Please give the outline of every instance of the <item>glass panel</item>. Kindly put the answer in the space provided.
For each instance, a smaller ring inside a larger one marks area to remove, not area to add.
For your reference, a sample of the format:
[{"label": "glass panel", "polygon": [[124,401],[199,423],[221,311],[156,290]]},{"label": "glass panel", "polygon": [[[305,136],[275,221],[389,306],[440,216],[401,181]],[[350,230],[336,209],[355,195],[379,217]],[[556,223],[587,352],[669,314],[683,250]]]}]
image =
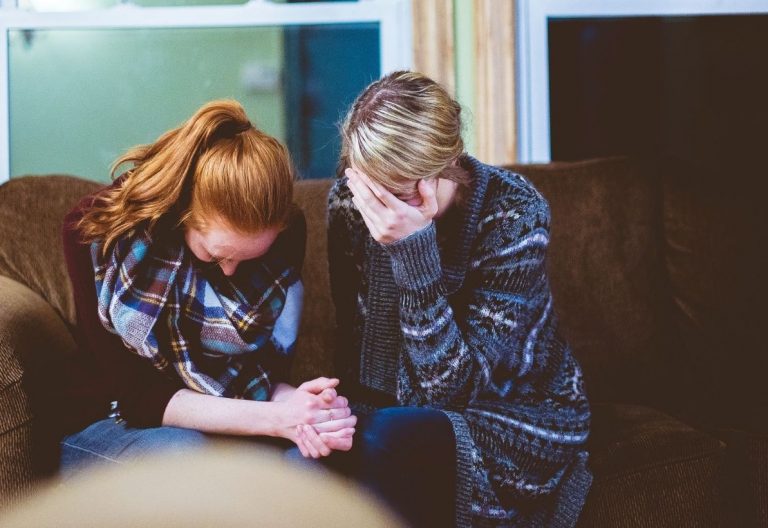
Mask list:
[{"label": "glass panel", "polygon": [[[126,1],[116,0],[19,0],[18,5],[21,9],[33,10],[41,12],[52,12],[79,11],[105,8],[114,6],[123,3],[133,4],[139,6],[151,7],[168,6],[188,6],[245,4],[248,0],[130,0]],[[272,0],[277,3],[281,3],[285,0]]]},{"label": "glass panel", "polygon": [[255,125],[287,143],[303,177],[331,177],[338,153],[337,123],[356,94],[379,75],[379,24],[340,24],[331,26],[180,29],[59,30],[10,31],[10,133],[11,177],[26,174],[67,173],[105,182],[109,180],[109,166],[117,156],[133,145],[151,142],[168,129],[178,125],[204,103],[217,98],[233,98],[242,103]]},{"label": "glass panel", "polygon": [[[131,3],[140,6],[148,7],[175,6],[190,6],[213,5],[221,5],[242,4],[247,3],[248,0],[131,0]],[[274,3],[282,3],[278,0]]]},{"label": "glass panel", "polygon": [[47,12],[58,11],[62,12],[69,11],[78,11],[105,8],[119,4],[121,0],[18,0],[18,6],[22,9],[43,12]]}]

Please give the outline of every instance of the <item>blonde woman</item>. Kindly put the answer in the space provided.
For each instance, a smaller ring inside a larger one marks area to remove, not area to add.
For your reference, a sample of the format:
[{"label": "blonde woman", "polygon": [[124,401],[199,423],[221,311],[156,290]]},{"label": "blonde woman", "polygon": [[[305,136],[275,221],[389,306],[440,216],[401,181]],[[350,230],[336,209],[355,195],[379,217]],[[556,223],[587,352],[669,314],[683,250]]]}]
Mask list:
[{"label": "blonde woman", "polygon": [[225,100],[206,104],[181,126],[164,134],[153,144],[135,147],[117,160],[112,172],[127,163],[131,166],[110,186],[85,199],[66,217],[63,233],[66,259],[75,297],[81,378],[71,382],[79,396],[73,404],[69,433],[61,443],[62,470],[67,475],[94,461],[117,462],[159,449],[201,444],[212,434],[247,437],[272,437],[290,440],[308,458],[350,448],[355,422],[345,398],[336,394],[337,379],[317,378],[294,388],[285,383],[298,328],[302,300],[301,271],[305,242],[304,217],[293,204],[293,171],[287,151],[278,141],[253,127],[239,103]]},{"label": "blonde woman", "polygon": [[342,125],[341,173],[329,196],[329,254],[332,288],[337,311],[339,341],[337,363],[342,386],[360,420],[352,458],[346,467],[379,493],[416,526],[573,526],[591,482],[585,451],[590,415],[579,366],[558,329],[545,267],[550,222],[548,204],[525,177],[481,162],[464,153],[459,105],[438,84],[418,72],[394,72],[368,86],[356,100]]}]

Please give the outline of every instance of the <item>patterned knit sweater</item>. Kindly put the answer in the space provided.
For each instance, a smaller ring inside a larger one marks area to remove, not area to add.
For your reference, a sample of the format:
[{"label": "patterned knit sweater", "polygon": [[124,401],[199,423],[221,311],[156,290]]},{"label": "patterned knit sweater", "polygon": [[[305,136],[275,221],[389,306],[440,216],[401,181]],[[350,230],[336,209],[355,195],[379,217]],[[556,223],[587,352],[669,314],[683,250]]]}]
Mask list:
[{"label": "patterned knit sweater", "polygon": [[374,242],[354,204],[344,178],[336,181],[329,195],[329,258],[332,291],[337,311],[338,331],[337,370],[344,390],[362,413],[388,405],[425,406],[443,410],[453,423],[457,446],[456,526],[574,526],[591,483],[585,448],[590,418],[580,367],[559,332],[546,272],[550,216],[547,202],[523,176],[464,157],[460,161],[473,180],[466,196],[434,224],[390,246]]}]

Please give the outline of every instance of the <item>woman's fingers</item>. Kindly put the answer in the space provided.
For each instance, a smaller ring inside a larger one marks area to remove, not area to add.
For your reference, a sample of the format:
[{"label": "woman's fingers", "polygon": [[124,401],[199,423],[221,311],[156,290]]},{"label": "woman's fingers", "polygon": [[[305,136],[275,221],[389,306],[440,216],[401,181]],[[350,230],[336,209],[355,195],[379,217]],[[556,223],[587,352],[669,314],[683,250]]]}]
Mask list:
[{"label": "woman's fingers", "polygon": [[331,389],[333,392],[331,397],[326,397],[321,393],[320,397],[322,402],[322,408],[331,408],[336,409],[348,407],[348,401],[346,397],[340,396],[336,393],[334,389]]},{"label": "woman's fingers", "polygon": [[339,420],[347,418],[352,415],[350,407],[337,407],[335,408],[323,408],[313,411],[311,423],[316,424]]},{"label": "woman's fingers", "polygon": [[354,429],[345,429],[343,434],[333,433],[320,433],[319,436],[330,449],[341,451],[348,451],[352,448],[353,442]]},{"label": "woman's fingers", "polygon": [[339,383],[339,379],[335,378],[318,377],[318,378],[304,382],[296,389],[315,394],[320,394],[323,390],[336,387]]},{"label": "woman's fingers", "polygon": [[330,404],[334,402],[338,395],[334,388],[325,388],[319,395],[320,397],[325,403]]},{"label": "woman's fingers", "polygon": [[379,240],[382,234],[377,223],[371,216],[367,207],[367,205],[362,202],[362,200],[357,197],[353,197],[353,202],[360,213],[373,238]]},{"label": "woman's fingers", "polygon": [[303,443],[308,453],[311,458],[319,458],[320,456],[319,452],[313,444],[309,440],[306,434],[304,425],[298,426],[299,436],[300,439]]},{"label": "woman's fingers", "polygon": [[345,417],[328,421],[316,423],[312,426],[320,433],[329,432],[327,433],[334,432],[348,428],[353,428],[357,422],[357,417],[353,415],[349,415]]},{"label": "woman's fingers", "polygon": [[311,456],[303,438],[303,436],[300,430],[300,426],[296,426],[296,438],[295,442],[302,455],[306,458],[310,458]]},{"label": "woman's fingers", "polygon": [[321,456],[327,456],[331,453],[331,449],[326,445],[312,426],[303,425],[305,426],[300,426],[305,441],[310,453],[314,458],[318,458]]},{"label": "woman's fingers", "polygon": [[342,396],[338,396],[330,403],[329,407],[332,408],[344,408],[349,406],[349,403],[347,398]]},{"label": "woman's fingers", "polygon": [[356,431],[355,427],[347,427],[337,431],[329,432],[318,432],[319,436],[324,439],[329,438],[341,438],[353,436]]},{"label": "woman's fingers", "polygon": [[388,244],[402,239],[427,226],[438,211],[436,192],[437,179],[433,178],[419,180],[417,187],[419,195],[418,204],[410,205],[393,194],[382,185],[374,181],[368,176],[353,169],[347,169],[348,185],[353,195],[352,200],[361,215],[373,238],[383,244]]},{"label": "woman's fingers", "polygon": [[358,176],[348,177],[348,185],[353,194],[353,198],[357,200],[356,204],[359,210],[364,210],[369,217],[374,220],[380,220],[387,212],[389,207],[377,197],[369,186]]},{"label": "woman's fingers", "polygon": [[380,202],[390,209],[397,210],[403,207],[405,204],[380,184],[374,181],[366,174],[359,171],[354,171],[357,177],[370,191]]},{"label": "woman's fingers", "polygon": [[383,202],[379,200],[373,188],[369,186],[363,176],[363,174],[350,168],[346,168],[345,173],[348,179],[348,185],[353,192],[354,195],[368,203],[375,206],[377,202],[379,206],[384,206]]}]

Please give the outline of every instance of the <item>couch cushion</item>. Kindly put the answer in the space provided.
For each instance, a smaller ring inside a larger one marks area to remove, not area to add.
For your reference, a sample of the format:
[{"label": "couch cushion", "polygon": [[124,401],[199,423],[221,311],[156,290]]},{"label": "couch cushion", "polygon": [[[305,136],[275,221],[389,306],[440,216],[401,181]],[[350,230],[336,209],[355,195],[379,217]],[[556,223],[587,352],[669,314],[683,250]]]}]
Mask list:
[{"label": "couch cushion", "polygon": [[16,504],[22,499],[26,498],[32,488],[35,477],[32,456],[32,451],[29,446],[32,441],[32,426],[27,423],[0,435],[0,480],[0,509]]},{"label": "couch cushion", "polygon": [[590,465],[597,479],[608,479],[653,468],[682,462],[691,459],[716,455],[724,449],[724,444],[716,438],[698,430],[660,411],[639,405],[613,404],[592,404],[592,425],[588,446],[590,453]]},{"label": "couch cushion", "polygon": [[695,527],[745,526],[724,523],[718,480],[719,462],[714,456],[688,460],[675,464],[654,467],[635,473],[629,473],[613,479],[594,481],[579,520],[578,527],[664,528]]},{"label": "couch cushion", "polygon": [[0,186],[0,274],[26,285],[50,303],[63,319],[70,324],[74,324],[75,316],[70,284],[64,260],[61,230],[64,216],[82,197],[98,188],[101,184],[69,176],[50,175],[46,176],[30,176],[14,178]]},{"label": "couch cushion", "polygon": [[[727,443],[726,457],[723,486],[726,494],[729,526],[768,526],[768,432],[756,433],[730,429],[717,431],[717,436]],[[768,409],[762,409],[762,416],[768,416]]]},{"label": "couch cushion", "polygon": [[590,466],[594,474],[594,482],[580,520],[580,526],[652,526],[656,527],[699,526],[716,526],[720,500],[718,492],[720,467],[724,446],[720,441],[665,414],[643,406],[595,404],[593,408],[592,432],[589,440]]},{"label": "couch cushion", "polygon": [[552,218],[549,269],[555,304],[564,332],[584,370],[587,391],[593,401],[629,401],[650,403],[655,406],[664,401],[667,388],[674,385],[667,366],[671,347],[669,298],[661,250],[662,241],[660,180],[654,167],[622,158],[615,158],[582,162],[511,166],[511,168],[529,177],[549,202]]},{"label": "couch cushion", "polygon": [[679,381],[686,386],[686,394],[697,394],[687,404],[690,413],[710,427],[727,428],[768,429],[768,414],[754,411],[768,408],[765,374],[768,370],[768,355],[764,327],[765,301],[768,296],[768,253],[765,248],[768,238],[768,209],[765,205],[764,175],[758,172],[717,171],[694,168],[677,163],[666,163],[664,173],[664,215],[666,260],[677,321],[684,342],[677,353],[685,376]]}]

